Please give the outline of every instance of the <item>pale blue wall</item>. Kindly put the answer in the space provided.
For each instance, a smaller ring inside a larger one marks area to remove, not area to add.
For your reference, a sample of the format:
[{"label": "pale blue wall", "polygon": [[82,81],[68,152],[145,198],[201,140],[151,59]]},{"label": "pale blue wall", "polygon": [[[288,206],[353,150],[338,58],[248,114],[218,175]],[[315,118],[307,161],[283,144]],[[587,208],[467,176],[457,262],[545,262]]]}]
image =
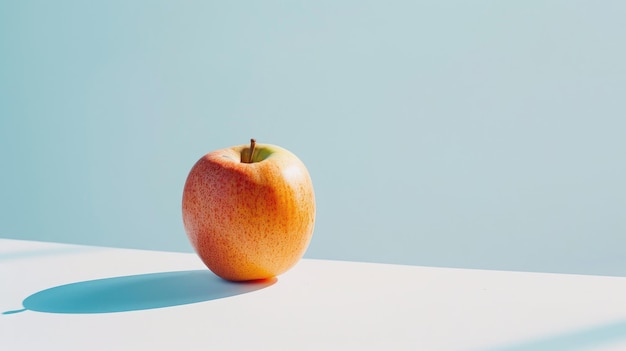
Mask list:
[{"label": "pale blue wall", "polygon": [[0,237],[6,237],[169,250],[190,251],[181,223],[180,198],[187,171],[202,154],[214,149],[247,142],[250,137],[289,148],[307,164],[314,180],[318,202],[318,222],[307,257],[446,266],[626,275],[626,2],[620,1],[148,1],[0,1]]}]

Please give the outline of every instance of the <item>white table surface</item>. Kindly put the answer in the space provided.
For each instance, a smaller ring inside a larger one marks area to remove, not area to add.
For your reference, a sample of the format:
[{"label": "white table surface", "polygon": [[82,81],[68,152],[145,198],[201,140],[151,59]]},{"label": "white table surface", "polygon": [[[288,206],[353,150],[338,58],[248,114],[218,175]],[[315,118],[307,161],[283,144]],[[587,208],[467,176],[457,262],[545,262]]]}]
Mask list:
[{"label": "white table surface", "polygon": [[626,277],[610,277],[438,268],[304,259],[295,267],[275,280],[254,284],[235,284],[222,281],[205,268],[195,254],[118,249],[0,239],[0,350],[329,350],[612,350],[626,350]]}]

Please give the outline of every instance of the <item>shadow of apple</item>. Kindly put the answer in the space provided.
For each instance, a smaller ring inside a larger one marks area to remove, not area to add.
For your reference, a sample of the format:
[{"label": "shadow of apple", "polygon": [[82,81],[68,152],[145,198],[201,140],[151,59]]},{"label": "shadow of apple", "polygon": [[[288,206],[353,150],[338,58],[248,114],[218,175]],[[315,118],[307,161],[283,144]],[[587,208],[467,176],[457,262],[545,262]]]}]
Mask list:
[{"label": "shadow of apple", "polygon": [[26,298],[23,302],[24,309],[33,311],[55,313],[105,313],[144,310],[190,304],[223,298],[250,292],[270,286],[276,282],[276,278],[257,281],[237,283],[226,281],[216,276],[208,270],[164,272],[108,278],[74,283],[59,286],[40,291]]}]

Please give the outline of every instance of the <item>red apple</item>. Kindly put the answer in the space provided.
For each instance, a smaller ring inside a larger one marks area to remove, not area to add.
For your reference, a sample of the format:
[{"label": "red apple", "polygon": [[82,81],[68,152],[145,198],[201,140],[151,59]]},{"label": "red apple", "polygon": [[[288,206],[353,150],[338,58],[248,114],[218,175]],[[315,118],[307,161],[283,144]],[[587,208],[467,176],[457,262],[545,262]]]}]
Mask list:
[{"label": "red apple", "polygon": [[253,138],[250,145],[241,145],[210,152],[198,160],[189,173],[183,190],[182,209],[184,228],[193,247],[206,266],[217,275],[227,280],[240,281],[270,278],[285,272],[297,263],[306,251],[313,233],[315,218],[315,198],[311,179],[305,166],[297,156],[282,147],[266,144],[257,144]]}]

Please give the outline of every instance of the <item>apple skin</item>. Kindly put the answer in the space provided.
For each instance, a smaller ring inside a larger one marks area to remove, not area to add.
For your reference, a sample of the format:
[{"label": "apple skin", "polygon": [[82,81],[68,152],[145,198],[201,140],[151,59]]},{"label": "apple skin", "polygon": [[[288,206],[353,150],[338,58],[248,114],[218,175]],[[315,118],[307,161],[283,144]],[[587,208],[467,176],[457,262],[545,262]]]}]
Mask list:
[{"label": "apple skin", "polygon": [[[235,146],[211,152],[200,158],[192,168],[184,186],[182,204],[183,224],[189,240],[199,257],[212,272],[226,280],[239,281],[265,279],[280,275],[295,265],[305,253],[313,233],[316,212],[314,191],[310,176],[305,166],[299,158],[289,151],[276,145],[256,144]],[[252,163],[243,162],[253,149]]]}]

